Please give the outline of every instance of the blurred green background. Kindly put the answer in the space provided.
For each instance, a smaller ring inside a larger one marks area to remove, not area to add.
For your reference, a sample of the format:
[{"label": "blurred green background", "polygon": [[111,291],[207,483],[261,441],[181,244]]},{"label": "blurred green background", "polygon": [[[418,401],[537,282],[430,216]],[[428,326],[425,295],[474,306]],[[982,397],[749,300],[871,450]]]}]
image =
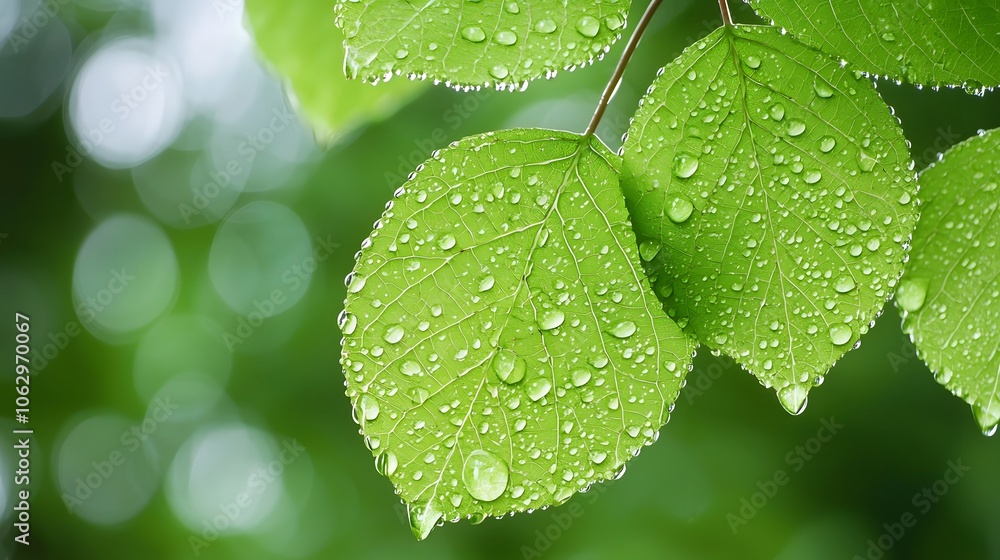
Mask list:
[{"label": "blurred green background", "polygon": [[[836,365],[801,417],[786,414],[771,393],[728,360],[702,352],[661,438],[629,464],[624,478],[591,489],[558,508],[472,525],[448,525],[418,544],[388,480],[377,474],[344,395],[337,322],[354,253],[407,173],[433,149],[474,133],[519,126],[583,130],[622,45],[595,66],[534,83],[522,94],[426,87],[389,119],[339,131],[328,147],[319,148],[308,125],[291,115],[285,89],[256,52],[237,0],[3,0],[0,10],[0,287],[5,319],[3,353],[14,355],[14,312],[30,315],[33,354],[30,547],[14,544],[14,468],[14,369],[4,369],[5,399],[0,410],[0,556],[16,558],[438,558],[781,558],[1000,559],[1000,442],[981,434],[967,405],[938,386],[899,329],[899,318],[890,305],[861,346]],[[879,90],[901,121],[919,168],[978,130],[1000,126],[1000,98],[879,83]],[[614,149],[655,70],[720,23],[715,1],[671,0],[660,8],[598,133]],[[364,102],[372,86],[351,83],[328,102],[341,109]],[[342,81],[340,66],[304,57],[298,62],[333,83]],[[758,20],[741,4],[737,21]],[[331,21],[327,41],[341,41]],[[822,426],[840,425],[832,438]],[[960,479],[946,471],[963,465]],[[633,6],[632,23],[645,4]]]}]

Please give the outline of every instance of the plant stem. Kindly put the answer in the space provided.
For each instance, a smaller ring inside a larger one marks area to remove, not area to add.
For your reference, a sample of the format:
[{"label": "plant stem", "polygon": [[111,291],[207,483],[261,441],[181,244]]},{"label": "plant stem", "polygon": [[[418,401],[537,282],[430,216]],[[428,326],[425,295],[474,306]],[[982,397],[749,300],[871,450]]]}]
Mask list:
[{"label": "plant stem", "polygon": [[645,30],[662,0],[652,0],[641,17],[626,46],[612,76],[603,93],[593,116],[583,136],[592,136],[605,112],[607,107],[619,86],[625,70]]},{"label": "plant stem", "polygon": [[734,25],[732,21],[728,4],[727,0],[719,0],[719,3],[723,21],[724,25],[731,27]]}]

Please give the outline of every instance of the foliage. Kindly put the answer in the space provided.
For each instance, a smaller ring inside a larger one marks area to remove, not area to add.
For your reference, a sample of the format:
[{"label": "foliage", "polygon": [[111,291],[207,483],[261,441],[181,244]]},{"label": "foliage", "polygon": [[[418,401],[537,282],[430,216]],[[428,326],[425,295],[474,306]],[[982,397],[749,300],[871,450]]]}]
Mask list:
[{"label": "foliage", "polygon": [[[864,334],[894,294],[920,354],[945,386],[972,403],[982,428],[991,433],[1000,418],[995,323],[1000,313],[995,258],[997,145],[991,133],[960,146],[919,178],[927,190],[925,219],[918,225],[917,177],[903,132],[869,77],[883,75],[921,85],[961,85],[977,93],[1000,82],[995,54],[1000,48],[997,7],[987,0],[951,5],[912,0],[905,8],[867,0],[842,2],[751,0],[753,8],[783,27],[735,25],[721,0],[724,25],[661,69],[635,114],[620,156],[613,155],[592,133],[659,1],[654,0],[637,25],[589,128],[583,135],[526,129],[471,136],[433,155],[404,183],[358,255],[340,322],[344,335],[342,360],[356,419],[377,464],[408,505],[413,533],[422,540],[439,521],[500,515],[559,504],[591,484],[620,474],[627,458],[655,440],[684,382],[695,343],[732,357],[776,392],[786,411],[802,412],[809,391]],[[346,75],[376,83],[399,73],[463,88],[523,89],[527,81],[599,59],[624,28],[628,2],[488,2],[448,0],[418,4],[341,0],[335,22],[344,33]],[[913,257],[897,293],[915,226]]]}]

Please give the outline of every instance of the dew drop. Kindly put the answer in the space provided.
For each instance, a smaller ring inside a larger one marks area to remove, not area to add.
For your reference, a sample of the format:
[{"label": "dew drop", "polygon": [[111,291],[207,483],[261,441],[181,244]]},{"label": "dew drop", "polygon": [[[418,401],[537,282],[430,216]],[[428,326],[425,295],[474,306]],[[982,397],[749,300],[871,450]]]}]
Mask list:
[{"label": "dew drop", "polygon": [[929,281],[922,278],[910,278],[906,277],[901,281],[895,295],[896,302],[900,308],[907,312],[915,312],[923,307],[926,298]]},{"label": "dew drop", "polygon": [[598,33],[600,29],[600,24],[597,19],[590,16],[585,16],[577,23],[576,27],[577,31],[582,35],[589,38],[595,37]]},{"label": "dew drop", "polygon": [[634,322],[630,321],[624,321],[619,323],[612,328],[611,332],[615,337],[623,339],[628,338],[636,332],[636,326]]},{"label": "dew drop", "polygon": [[804,385],[794,384],[790,384],[778,391],[778,397],[781,404],[786,411],[793,415],[800,415],[806,408],[808,400],[808,388]]},{"label": "dew drop", "polygon": [[529,397],[533,401],[537,402],[546,396],[550,391],[552,386],[551,382],[548,378],[540,377],[529,382],[526,388]]},{"label": "dew drop", "polygon": [[392,476],[398,468],[398,460],[394,453],[390,451],[384,451],[375,458],[375,465],[377,472],[385,476]]},{"label": "dew drop", "polygon": [[661,250],[661,245],[659,241],[653,240],[645,240],[639,244],[639,251],[641,258],[645,261],[652,261]]},{"label": "dew drop", "polygon": [[549,310],[542,312],[538,319],[539,327],[543,330],[552,330],[562,325],[564,321],[565,317],[563,312],[559,310]]},{"label": "dew drop", "polygon": [[485,38],[485,34],[481,27],[475,26],[471,26],[462,30],[462,37],[471,42],[477,43],[482,42]]},{"label": "dew drop", "polygon": [[373,397],[367,394],[362,396],[359,402],[359,406],[361,410],[361,417],[366,421],[371,421],[376,419],[381,411],[377,400]]},{"label": "dew drop", "polygon": [[699,166],[699,162],[698,158],[692,156],[684,153],[678,153],[674,159],[673,166],[674,174],[679,178],[685,179],[690,177],[695,174]]},{"label": "dew drop", "polygon": [[443,250],[448,250],[452,248],[456,245],[456,238],[451,234],[446,234],[440,237],[438,242],[438,246]]},{"label": "dew drop", "polygon": [[793,119],[789,121],[787,127],[787,131],[790,136],[795,137],[799,136],[804,133],[806,129],[806,125],[801,121]]},{"label": "dew drop", "polygon": [[338,325],[344,335],[351,335],[355,331],[357,324],[357,319],[355,315],[344,310],[338,317]]},{"label": "dew drop", "polygon": [[682,196],[676,196],[671,202],[670,206],[667,210],[667,215],[671,221],[678,223],[682,223],[689,219],[693,211],[693,202]]},{"label": "dew drop", "polygon": [[746,66],[752,69],[756,69],[760,67],[761,63],[760,58],[754,55],[749,55],[745,57],[744,62]]},{"label": "dew drop", "polygon": [[783,120],[785,113],[785,109],[782,104],[778,103],[773,105],[769,109],[769,113],[772,118],[777,121]]},{"label": "dew drop", "polygon": [[537,22],[535,26],[535,30],[541,33],[545,34],[549,34],[555,31],[557,27],[554,21],[550,19],[542,19]]},{"label": "dew drop", "polygon": [[441,519],[443,515],[431,502],[415,502],[407,505],[408,518],[411,530],[417,540],[424,540]]},{"label": "dew drop", "polygon": [[830,327],[829,332],[830,337],[833,344],[839,346],[846,344],[850,341],[853,335],[852,329],[847,324],[837,324]]},{"label": "dew drop", "polygon": [[517,35],[513,32],[508,30],[504,30],[499,32],[494,36],[494,40],[500,45],[509,46],[515,44],[517,41]]},{"label": "dew drop", "polygon": [[499,80],[504,80],[509,74],[509,70],[504,64],[498,64],[493,66],[490,70],[490,75]]},{"label": "dew drop", "polygon": [[571,374],[571,378],[572,384],[576,387],[580,387],[586,384],[591,378],[591,373],[588,369],[584,368],[580,368],[575,370]]},{"label": "dew drop", "polygon": [[848,274],[845,274],[838,277],[834,284],[835,290],[839,293],[847,293],[853,290],[857,286],[852,276]]},{"label": "dew drop", "polygon": [[403,338],[404,334],[404,328],[400,325],[390,325],[386,330],[383,336],[383,339],[390,344],[394,344],[399,342]]},{"label": "dew drop", "polygon": [[515,384],[519,382],[524,378],[526,367],[524,361],[511,351],[506,349],[501,349],[497,354],[493,362],[493,369],[498,378],[503,382],[509,384]]},{"label": "dew drop", "polygon": [[834,91],[832,87],[824,80],[818,77],[817,77],[814,83],[814,90],[819,98],[829,98],[834,95]]},{"label": "dew drop", "polygon": [[345,284],[346,284],[348,293],[356,293],[362,290],[366,283],[366,277],[363,275],[351,272],[346,278]]},{"label": "dew drop", "polygon": [[824,153],[829,153],[834,149],[836,145],[836,141],[833,137],[829,136],[824,136],[820,142],[820,150]]},{"label": "dew drop", "polygon": [[509,468],[506,462],[490,452],[482,450],[475,450],[469,454],[464,463],[462,471],[462,480],[469,493],[475,499],[488,502],[493,501],[500,497],[506,489],[509,478]]},{"label": "dew drop", "polygon": [[872,172],[876,166],[877,160],[863,150],[858,152],[858,164],[861,171],[866,172]]}]

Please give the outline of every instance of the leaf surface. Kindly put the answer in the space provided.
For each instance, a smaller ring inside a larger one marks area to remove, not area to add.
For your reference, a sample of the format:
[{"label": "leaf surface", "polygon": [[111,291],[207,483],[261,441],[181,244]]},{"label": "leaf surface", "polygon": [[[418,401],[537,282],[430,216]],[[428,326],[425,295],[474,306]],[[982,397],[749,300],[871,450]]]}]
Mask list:
[{"label": "leaf surface", "polygon": [[430,0],[410,3],[391,0],[342,0],[338,5],[338,24],[347,35],[345,69],[348,76],[375,82],[399,74],[415,77],[426,77],[455,86],[503,85],[515,89],[536,78],[554,75],[556,71],[585,65],[602,56],[619,37],[625,26],[630,0],[554,0],[487,2],[460,0]]},{"label": "leaf surface", "polygon": [[940,383],[970,404],[981,427],[986,433],[993,433],[1000,419],[1000,331],[996,328],[1000,320],[1000,213],[1000,190],[996,187],[1000,172],[1000,134],[995,130],[960,144],[946,153],[942,161],[925,170],[920,177],[922,206],[921,220],[915,232],[910,260],[896,295],[896,304],[903,316],[903,331],[910,335],[919,354]]},{"label": "leaf surface", "polygon": [[432,156],[402,188],[359,255],[357,266],[348,280],[348,298],[340,321],[344,336],[342,362],[354,411],[381,473],[387,475],[409,508],[414,535],[423,539],[440,520],[501,515],[561,503],[593,483],[619,475],[626,460],[656,439],[690,367],[693,343],[661,309],[644,276],[618,182],[618,159],[598,140],[565,133],[524,128],[467,138]]},{"label": "leaf surface", "polygon": [[914,226],[916,184],[908,149],[898,124],[869,81],[841,68],[838,62],[771,27],[739,26],[717,30],[685,51],[654,81],[634,118],[624,148],[622,186],[654,287],[670,315],[707,345],[733,357],[765,385],[776,389],[782,405],[792,413],[802,412],[808,392],[869,327],[892,292],[903,268],[905,250]]},{"label": "leaf surface", "polygon": [[1000,3],[996,0],[835,0],[748,0],[756,11],[792,33],[803,42],[847,60],[866,72],[924,85],[964,85],[971,90],[1000,85]]},{"label": "leaf surface", "polygon": [[334,4],[328,0],[297,0],[293,3],[274,0],[246,0],[246,13],[258,47],[278,72],[286,78],[302,110],[320,137],[330,142],[365,124],[390,116],[424,89],[424,85],[399,81],[376,88],[360,83],[346,80],[340,71],[345,54],[342,37],[334,25]]}]

